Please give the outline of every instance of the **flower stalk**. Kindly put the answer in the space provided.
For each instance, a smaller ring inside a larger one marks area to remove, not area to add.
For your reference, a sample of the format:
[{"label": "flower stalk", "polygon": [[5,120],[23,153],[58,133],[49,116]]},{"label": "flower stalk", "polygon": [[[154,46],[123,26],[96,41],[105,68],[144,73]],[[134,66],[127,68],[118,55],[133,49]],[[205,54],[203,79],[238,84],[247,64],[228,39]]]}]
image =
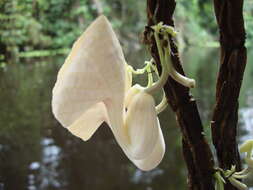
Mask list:
[{"label": "flower stalk", "polygon": [[154,36],[156,43],[160,60],[162,68],[162,72],[161,76],[157,82],[152,86],[151,87],[146,89],[146,92],[151,94],[158,89],[162,88],[165,84],[169,76],[170,76],[176,81],[184,86],[188,87],[189,88],[194,88],[195,86],[195,80],[186,77],[177,72],[174,67],[171,61],[171,53],[170,55],[171,50],[169,40],[169,35],[175,37],[176,35],[174,28],[163,24],[162,22],[161,22],[156,25],[152,27],[151,27],[154,31]]}]

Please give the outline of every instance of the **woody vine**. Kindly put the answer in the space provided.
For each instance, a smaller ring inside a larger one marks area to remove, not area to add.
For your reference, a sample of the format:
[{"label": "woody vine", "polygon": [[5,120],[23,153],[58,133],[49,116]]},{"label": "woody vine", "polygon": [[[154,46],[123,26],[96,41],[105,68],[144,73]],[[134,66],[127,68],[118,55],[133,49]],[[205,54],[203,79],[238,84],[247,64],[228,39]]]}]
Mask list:
[{"label": "woody vine", "polygon": [[[63,126],[68,128],[70,132],[84,140],[88,140],[98,128],[102,122],[106,122],[111,129],[119,145],[130,160],[139,168],[143,170],[150,170],[156,167],[162,159],[165,152],[165,144],[157,115],[169,105],[175,113],[182,133],[183,154],[188,168],[188,189],[209,190],[231,190],[235,189],[246,190],[247,186],[241,180],[247,178],[253,171],[253,161],[252,157],[253,145],[253,140],[246,141],[240,148],[240,153],[246,153],[245,162],[248,166],[242,170],[236,140],[236,135],[238,104],[238,98],[246,61],[246,50],[244,46],[245,36],[243,25],[242,8],[243,1],[214,1],[216,17],[220,30],[221,58],[221,65],[217,81],[216,96],[216,104],[211,124],[213,142],[217,152],[218,164],[214,164],[214,157],[206,140],[196,102],[189,92],[189,88],[195,87],[195,81],[184,76],[175,40],[176,34],[172,17],[175,9],[175,0],[147,0],[147,8],[148,24],[144,33],[144,40],[149,48],[152,57],[151,61],[146,61],[143,69],[136,70],[126,63],[122,50],[115,34],[109,22],[104,16],[100,16],[83,34],[75,43],[70,54],[59,72],[53,92],[52,108],[55,116]],[[147,74],[148,82],[146,88],[136,84],[132,86],[132,74]],[[152,93],[161,89],[165,95],[157,106]],[[158,80],[154,82],[153,75],[157,75]],[[104,49],[105,44],[108,48]]]}]

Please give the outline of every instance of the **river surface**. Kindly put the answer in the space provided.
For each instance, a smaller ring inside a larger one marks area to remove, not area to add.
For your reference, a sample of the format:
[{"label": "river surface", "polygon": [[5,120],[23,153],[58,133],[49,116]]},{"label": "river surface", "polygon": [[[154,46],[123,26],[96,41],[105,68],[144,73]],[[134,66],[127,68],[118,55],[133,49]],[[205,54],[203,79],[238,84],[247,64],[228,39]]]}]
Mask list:
[{"label": "river surface", "polygon": [[[54,118],[51,111],[51,91],[55,82],[57,71],[65,58],[59,57],[53,57],[42,61],[35,61],[31,63],[15,64],[7,67],[4,71],[0,71],[0,190],[131,190],[181,190],[186,189],[186,177],[187,173],[182,156],[180,131],[176,123],[174,114],[169,108],[159,116],[166,143],[166,154],[159,167],[149,172],[143,172],[137,169],[126,157],[115,141],[111,132],[108,127],[102,126],[89,141],[85,142],[74,136],[61,126]],[[218,49],[198,48],[190,48],[184,51],[182,58],[187,75],[196,79],[197,87],[192,92],[197,101],[207,136],[210,134],[209,124],[215,100],[215,82],[217,74],[219,54]],[[253,51],[248,52],[248,61],[240,97],[239,134],[238,142],[253,137]],[[141,65],[143,58],[137,50],[136,52],[126,56],[130,64]],[[253,186],[253,180],[248,180],[248,184]]]}]

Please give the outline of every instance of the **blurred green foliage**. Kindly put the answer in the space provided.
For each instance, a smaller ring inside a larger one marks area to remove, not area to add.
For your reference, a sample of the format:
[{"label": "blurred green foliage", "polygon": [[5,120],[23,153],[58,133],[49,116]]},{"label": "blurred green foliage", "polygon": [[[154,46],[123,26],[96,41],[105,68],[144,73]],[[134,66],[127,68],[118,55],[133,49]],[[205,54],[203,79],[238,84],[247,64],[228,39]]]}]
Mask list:
[{"label": "blurred green foliage", "polygon": [[[116,29],[125,51],[134,51],[141,47],[139,41],[141,33],[146,23],[146,1],[124,0],[0,0],[0,67],[5,62],[12,62],[16,63],[20,57],[30,58],[33,57],[43,57],[58,54],[65,54],[77,37],[81,34],[91,21],[95,19],[101,12],[108,16],[114,27]],[[217,45],[218,33],[212,5],[212,2],[207,0],[177,0],[177,5],[175,13],[176,27],[179,32],[178,40],[181,45],[180,48],[190,45],[205,46],[212,47]],[[249,0],[245,0],[245,6],[244,13],[247,31],[248,45],[253,38],[253,3]]]}]

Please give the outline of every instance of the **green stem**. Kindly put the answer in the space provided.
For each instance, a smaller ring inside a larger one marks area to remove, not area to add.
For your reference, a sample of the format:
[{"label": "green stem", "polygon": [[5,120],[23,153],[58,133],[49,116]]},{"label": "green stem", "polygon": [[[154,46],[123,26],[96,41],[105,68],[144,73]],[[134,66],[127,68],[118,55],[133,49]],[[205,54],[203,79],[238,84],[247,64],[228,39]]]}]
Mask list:
[{"label": "green stem", "polygon": [[158,114],[165,110],[168,105],[167,99],[164,90],[163,93],[163,98],[161,102],[156,106],[156,110],[157,114]]},{"label": "green stem", "polygon": [[150,62],[146,64],[148,65],[147,69],[148,77],[148,81],[147,88],[151,87],[153,83],[153,76],[151,70],[151,63]]},{"label": "green stem", "polygon": [[145,65],[146,66],[141,69],[139,69],[135,70],[132,66],[128,65],[128,69],[134,74],[139,75],[139,74],[143,74],[148,70],[146,69],[150,66],[148,65],[149,64]]},{"label": "green stem", "polygon": [[173,65],[172,64],[170,56],[170,50],[167,46],[165,49],[165,61],[168,65],[169,66],[170,76],[179,83],[187,87],[191,88],[195,87],[195,80],[193,79],[188,78],[182,75],[175,70]]},{"label": "green stem", "polygon": [[165,63],[163,50],[162,49],[160,40],[158,34],[159,33],[155,30],[154,34],[156,43],[157,45],[158,52],[159,54],[160,60],[162,67],[162,72],[161,76],[157,82],[153,85],[150,87],[145,89],[146,93],[153,94],[157,89],[161,89],[165,84],[168,78],[169,74],[168,70]]}]

